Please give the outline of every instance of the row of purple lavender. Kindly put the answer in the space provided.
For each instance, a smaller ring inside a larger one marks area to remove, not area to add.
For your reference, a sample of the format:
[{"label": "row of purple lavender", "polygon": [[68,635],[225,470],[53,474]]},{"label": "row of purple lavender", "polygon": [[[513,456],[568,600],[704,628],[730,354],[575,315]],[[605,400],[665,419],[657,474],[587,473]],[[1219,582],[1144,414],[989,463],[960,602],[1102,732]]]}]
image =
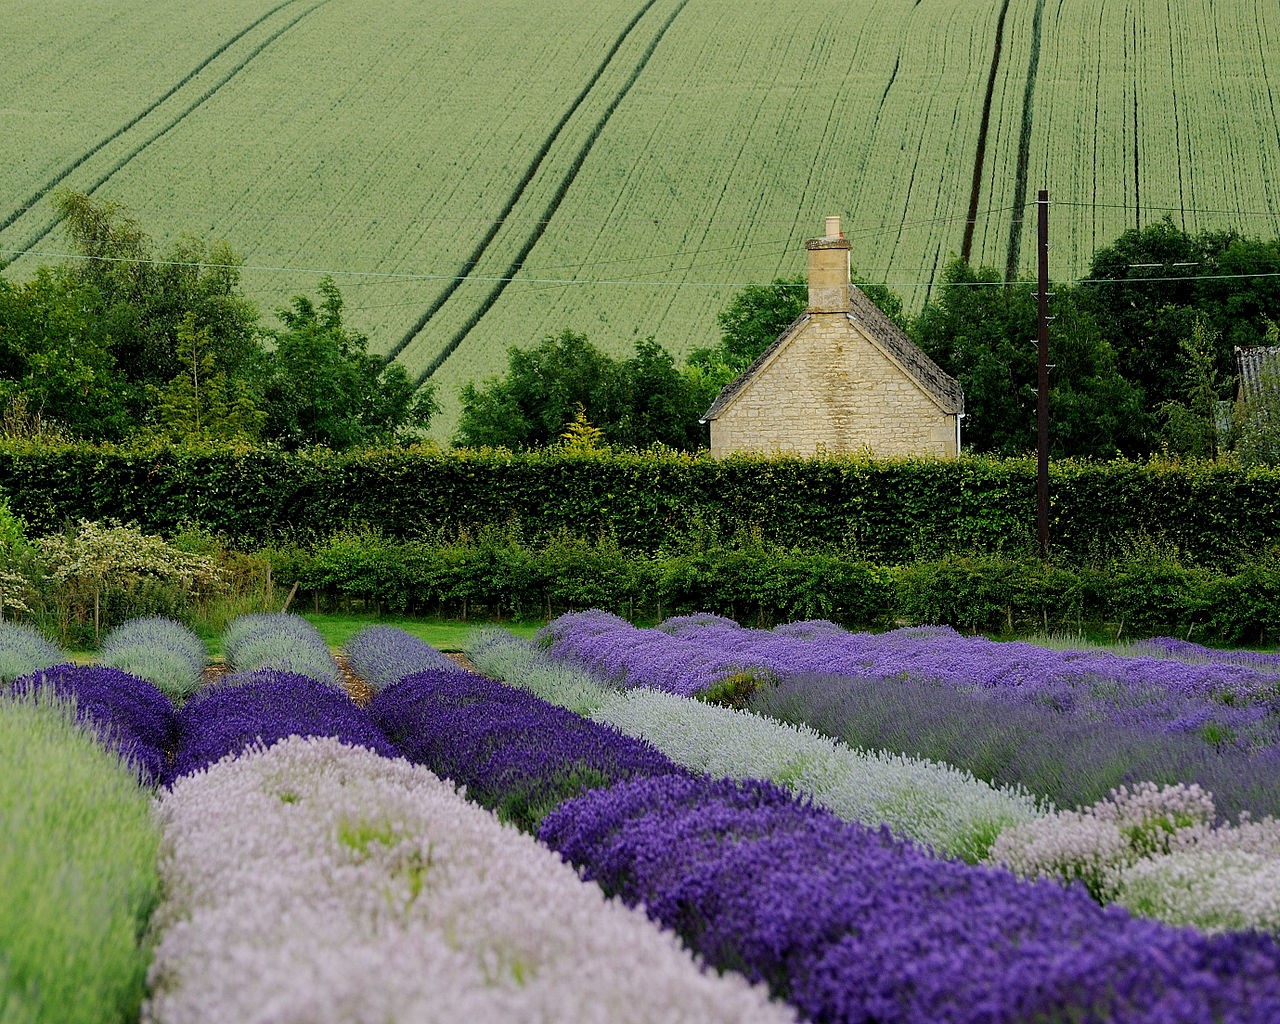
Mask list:
[{"label": "row of purple lavender", "polygon": [[1180,655],[1125,657],[1103,651],[1060,651],[1025,643],[998,643],[940,628],[897,630],[881,635],[850,633],[828,622],[798,623],[771,630],[747,629],[714,615],[675,618],[655,629],[641,629],[605,612],[582,612],[559,617],[541,635],[550,654],[588,669],[600,679],[624,687],[647,686],[686,696],[703,691],[733,673],[751,672],[777,681],[758,690],[749,703],[754,711],[810,727],[860,748],[878,749],[952,764],[998,786],[1021,786],[1066,808],[1102,800],[1116,786],[1144,782],[1195,782],[1213,793],[1221,816],[1280,814],[1280,670],[1260,655],[1249,664],[1213,657],[1205,649],[1173,644],[1161,649]]},{"label": "row of purple lavender", "polygon": [[[596,763],[576,781],[586,792],[543,817],[538,836],[606,888],[673,930],[710,963],[767,983],[814,1021],[1264,1021],[1280,1012],[1280,949],[1272,938],[1252,933],[1211,937],[1134,918],[1120,908],[1099,908],[1082,888],[1021,881],[1007,871],[940,860],[881,831],[849,824],[766,782],[714,781],[669,768],[646,776],[637,764],[616,781]],[[519,802],[542,787],[560,793],[565,773],[597,756],[602,736],[528,694],[517,697],[488,679],[460,671],[412,674],[384,691],[374,717],[416,762],[483,792],[485,804],[501,808],[508,792]]]}]

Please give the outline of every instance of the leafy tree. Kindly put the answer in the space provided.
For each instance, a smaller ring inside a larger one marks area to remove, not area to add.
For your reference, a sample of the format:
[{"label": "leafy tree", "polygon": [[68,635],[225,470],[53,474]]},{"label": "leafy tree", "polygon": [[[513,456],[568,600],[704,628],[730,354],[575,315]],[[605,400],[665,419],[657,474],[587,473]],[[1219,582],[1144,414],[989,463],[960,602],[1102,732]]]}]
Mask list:
[{"label": "leafy tree", "polygon": [[1162,420],[1165,442],[1171,454],[1212,459],[1218,452],[1217,411],[1221,387],[1215,365],[1216,333],[1210,330],[1206,317],[1198,316],[1193,320],[1191,336],[1183,339],[1180,348],[1180,364],[1183,370],[1184,389],[1180,401],[1166,401],[1160,406],[1159,413]]},{"label": "leafy tree", "polygon": [[81,193],[63,190],[54,201],[77,257],[59,271],[82,288],[93,323],[110,349],[119,375],[132,386],[129,397],[136,413],[145,404],[146,385],[163,386],[181,370],[177,347],[178,327],[189,312],[209,335],[219,368],[233,378],[251,371],[259,354],[256,310],[239,290],[239,268],[242,261],[224,242],[208,245],[202,240],[185,235],[164,251],[158,251],[138,223],[120,204],[96,201]]},{"label": "leafy tree", "polygon": [[94,439],[116,439],[132,428],[133,420],[107,339],[94,319],[91,290],[74,279],[42,266],[34,278],[20,286],[0,277],[0,399],[5,409],[6,428],[36,433],[51,427]]},{"label": "leafy tree", "polygon": [[696,376],[678,369],[672,356],[651,337],[636,342],[634,357],[618,361],[597,349],[585,336],[566,329],[530,349],[508,348],[508,372],[479,386],[471,382],[462,388],[462,411],[455,443],[461,446],[499,446],[521,448],[554,444],[579,414],[601,431],[608,444],[641,447],[657,444],[692,450],[704,442],[699,418],[714,396]]},{"label": "leafy tree", "polygon": [[416,391],[403,368],[367,354],[367,337],[343,325],[343,299],[334,281],[326,276],[318,285],[322,297],[319,306],[303,294],[295,296],[290,307],[276,311],[284,327],[270,333],[276,345],[267,358],[266,407],[266,435],[290,447],[321,444],[337,448],[393,440],[407,428],[425,428],[438,407],[432,386]]},{"label": "leafy tree", "polygon": [[[1234,454],[1244,465],[1280,465],[1280,359],[1273,359],[1262,371],[1255,394],[1240,393],[1232,409],[1230,442]],[[1270,347],[1280,346],[1280,329],[1275,322],[1269,322],[1264,343]]]},{"label": "leafy tree", "polygon": [[637,447],[646,447],[656,443],[683,450],[694,450],[705,445],[705,427],[699,422],[701,414],[710,406],[718,389],[711,391],[698,376],[682,372],[669,352],[650,337],[637,342],[635,356],[621,363],[617,373],[620,407],[617,421],[605,426],[605,434],[612,443]]},{"label": "leafy tree", "polygon": [[455,444],[471,447],[487,446],[518,448],[549,445],[559,437],[580,406],[588,420],[601,426],[617,422],[622,404],[617,363],[594,346],[584,335],[566,329],[558,335],[548,336],[532,349],[508,347],[508,369],[504,376],[491,378],[478,388],[470,382],[461,390],[462,408]]},{"label": "leafy tree", "polygon": [[244,379],[229,381],[226,373],[217,370],[208,328],[197,328],[194,313],[188,313],[178,328],[178,354],[183,368],[165,388],[155,388],[155,411],[158,433],[173,440],[202,439],[257,438],[264,424],[267,414],[260,410]]},{"label": "leafy tree", "polygon": [[[958,258],[945,268],[938,298],[927,303],[912,328],[915,339],[942,369],[959,380],[965,392],[966,416],[963,443],[975,451],[1009,455],[1034,451],[1037,445],[1037,305],[1034,285],[1029,280],[1005,284],[1001,272],[987,266],[976,270]],[[1050,449],[1055,455],[1114,456],[1118,452],[1135,453],[1146,447],[1148,419],[1143,412],[1141,392],[1119,373],[1115,353],[1074,290],[1058,288],[1053,302],[1055,319],[1050,351]]]}]

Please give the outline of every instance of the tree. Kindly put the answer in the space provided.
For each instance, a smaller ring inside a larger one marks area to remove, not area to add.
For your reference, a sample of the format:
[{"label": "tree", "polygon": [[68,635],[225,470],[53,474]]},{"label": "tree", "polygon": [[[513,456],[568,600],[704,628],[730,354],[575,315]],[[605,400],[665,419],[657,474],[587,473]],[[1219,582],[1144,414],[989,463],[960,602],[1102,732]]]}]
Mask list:
[{"label": "tree", "polygon": [[[1230,443],[1235,456],[1245,465],[1280,465],[1280,359],[1272,359],[1261,372],[1256,391],[1248,394],[1242,390],[1233,406],[1231,420]],[[1280,327],[1273,321],[1268,323],[1264,344],[1274,348],[1280,346]]]},{"label": "tree", "polygon": [[1211,330],[1205,317],[1197,315],[1193,321],[1191,335],[1181,341],[1179,362],[1183,371],[1183,389],[1180,401],[1172,400],[1162,403],[1159,409],[1166,446],[1172,454],[1209,459],[1215,458],[1218,451],[1217,411],[1221,386],[1215,364],[1216,334]]},{"label": "tree", "polygon": [[75,256],[59,272],[81,288],[92,321],[104,344],[110,349],[118,374],[128,385],[126,400],[141,421],[149,386],[163,386],[181,371],[177,339],[178,327],[189,312],[208,333],[219,369],[233,378],[252,373],[260,354],[256,310],[239,289],[240,258],[223,242],[210,245],[193,236],[183,236],[165,251],[157,252],[150,238],[122,206],[111,202],[97,202],[81,192],[61,191],[54,200],[58,213],[63,218]]},{"label": "tree", "polygon": [[266,435],[290,447],[321,444],[336,448],[394,440],[407,428],[426,428],[438,407],[432,386],[416,391],[403,368],[367,354],[367,337],[343,325],[343,299],[334,281],[326,276],[318,285],[322,297],[319,306],[303,294],[294,296],[291,307],[276,311],[284,327],[270,333],[276,345],[267,358],[266,409]]},{"label": "tree", "polygon": [[[966,395],[965,446],[977,451],[1012,456],[1037,449],[1037,311],[1034,285],[1028,281],[1005,283],[1001,272],[987,266],[976,270],[959,258],[946,266],[937,299],[928,302],[911,328],[916,341],[943,370],[959,380]],[[1115,354],[1075,290],[1057,287],[1053,304],[1055,319],[1050,352],[1050,450],[1055,455],[1113,457],[1119,452],[1135,454],[1147,446],[1148,417],[1143,412],[1141,392],[1119,373]]]},{"label": "tree", "polygon": [[188,313],[179,325],[177,353],[183,368],[165,388],[154,388],[157,432],[171,440],[244,438],[253,439],[259,435],[266,419],[266,413],[260,409],[244,380],[228,381],[227,373],[217,370],[208,328],[196,328],[195,313]]},{"label": "tree", "polygon": [[556,442],[580,405],[586,418],[607,431],[607,425],[617,423],[624,402],[620,392],[618,363],[598,350],[585,336],[567,329],[556,335],[547,336],[534,348],[508,347],[508,367],[505,376],[489,378],[480,388],[469,382],[461,389],[462,410],[455,440],[456,445],[471,447],[487,446],[517,448],[544,446]]},{"label": "tree", "polygon": [[135,419],[125,400],[125,385],[118,374],[109,342],[94,319],[91,289],[72,278],[42,266],[33,279],[19,285],[0,277],[0,399],[12,424],[21,421],[24,430],[49,426],[92,439],[118,439],[131,429]]},{"label": "tree", "polygon": [[690,451],[704,443],[699,417],[710,404],[707,389],[695,375],[682,373],[669,353],[651,337],[636,342],[634,357],[618,361],[597,349],[585,336],[566,329],[560,335],[548,336],[532,349],[508,348],[508,372],[479,386],[469,383],[462,388],[462,412],[454,444],[473,447],[485,446],[522,448],[554,444],[579,414],[610,444],[637,447],[661,444]]}]

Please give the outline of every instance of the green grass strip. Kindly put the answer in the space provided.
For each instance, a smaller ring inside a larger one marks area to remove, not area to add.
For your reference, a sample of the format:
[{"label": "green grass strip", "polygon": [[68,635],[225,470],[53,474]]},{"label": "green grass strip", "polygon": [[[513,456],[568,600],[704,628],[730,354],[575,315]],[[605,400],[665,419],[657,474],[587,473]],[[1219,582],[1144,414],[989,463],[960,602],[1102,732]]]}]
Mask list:
[{"label": "green grass strip", "polygon": [[146,929],[157,895],[158,830],[150,815],[150,794],[138,785],[137,774],[75,723],[71,706],[39,696],[34,700],[0,699],[0,990],[0,1021],[4,1024],[113,1024],[138,1020],[150,955]]}]

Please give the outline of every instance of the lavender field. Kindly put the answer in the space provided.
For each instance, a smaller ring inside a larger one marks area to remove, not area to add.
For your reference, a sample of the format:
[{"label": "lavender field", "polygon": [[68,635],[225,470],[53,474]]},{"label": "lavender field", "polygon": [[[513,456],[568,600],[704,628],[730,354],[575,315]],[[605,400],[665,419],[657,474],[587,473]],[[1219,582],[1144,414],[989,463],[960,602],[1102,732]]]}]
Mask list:
[{"label": "lavender field", "polygon": [[[405,632],[372,626],[344,650],[347,673],[333,673],[311,634],[286,616],[235,624],[240,661],[218,679],[167,687],[111,666],[50,664],[50,651],[14,635],[33,668],[4,687],[0,714],[42,712],[64,700],[151,805],[156,842],[137,844],[135,871],[155,877],[155,896],[135,951],[145,965],[145,993],[75,1019],[183,1021],[544,1021],[1153,1022],[1274,1022],[1280,1016],[1280,828],[1274,817],[1279,658],[1158,641],[1124,655],[988,642],[938,629],[855,635],[823,622],[752,631],[713,616],[685,617],[646,631],[595,611],[557,618],[533,644],[495,630],[475,634],[469,671]],[[20,944],[60,910],[58,893],[36,896],[15,877],[11,891],[32,903],[26,914],[0,914],[0,951]],[[0,971],[0,1018],[60,1020],[61,1006],[41,1006],[25,978]],[[152,623],[129,634],[166,649],[190,649],[178,626]],[[172,657],[132,660],[172,680]],[[11,797],[0,822],[19,822]],[[0,779],[16,754],[0,751]]]}]

